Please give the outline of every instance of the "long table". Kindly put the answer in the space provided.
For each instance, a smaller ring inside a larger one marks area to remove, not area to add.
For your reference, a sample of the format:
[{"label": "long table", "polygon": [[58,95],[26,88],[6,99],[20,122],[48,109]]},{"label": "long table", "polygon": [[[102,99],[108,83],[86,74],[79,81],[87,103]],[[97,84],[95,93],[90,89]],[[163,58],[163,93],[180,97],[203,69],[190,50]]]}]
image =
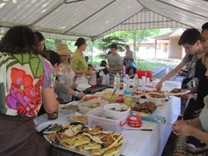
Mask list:
[{"label": "long table", "polygon": [[[126,140],[126,144],[121,154],[125,156],[161,156],[162,153],[170,134],[172,130],[172,123],[177,120],[178,115],[180,115],[180,109],[181,105],[180,98],[178,97],[173,96],[169,98],[169,99],[164,105],[160,106],[157,107],[153,114],[165,117],[166,119],[166,124],[160,124],[152,122],[145,121],[141,121],[143,122],[142,128],[154,129],[152,130],[154,131],[146,131],[126,130],[124,129],[121,133],[125,136]],[[63,123],[68,123],[67,119],[66,118],[66,112],[61,111],[63,112],[59,112],[59,117],[54,121],[60,121]],[[47,118],[46,114],[43,115],[38,117],[35,120],[36,125],[41,123],[44,122],[49,121]],[[54,150],[54,151],[58,152],[59,155],[63,156],[67,155],[65,150]],[[182,86],[180,82],[175,82],[171,81],[167,83],[177,85],[177,88],[178,87]],[[73,155],[73,153],[68,151],[68,155]]]}]

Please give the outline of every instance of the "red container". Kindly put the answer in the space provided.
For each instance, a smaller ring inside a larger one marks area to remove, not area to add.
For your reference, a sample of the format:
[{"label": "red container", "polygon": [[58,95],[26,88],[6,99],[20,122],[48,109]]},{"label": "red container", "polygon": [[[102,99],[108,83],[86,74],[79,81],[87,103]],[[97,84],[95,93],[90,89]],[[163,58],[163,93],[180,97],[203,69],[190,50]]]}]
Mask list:
[{"label": "red container", "polygon": [[145,76],[151,79],[149,80],[152,80],[152,71],[146,70],[137,70],[137,75],[140,80],[142,77],[143,76]]}]

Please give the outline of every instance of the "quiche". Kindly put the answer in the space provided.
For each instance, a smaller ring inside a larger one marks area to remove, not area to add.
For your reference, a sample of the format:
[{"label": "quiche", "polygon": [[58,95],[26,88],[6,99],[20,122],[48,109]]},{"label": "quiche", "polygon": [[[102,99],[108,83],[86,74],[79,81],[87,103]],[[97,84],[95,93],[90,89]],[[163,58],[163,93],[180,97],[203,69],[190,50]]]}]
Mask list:
[{"label": "quiche", "polygon": [[78,135],[77,139],[74,144],[74,148],[75,147],[86,144],[90,142],[90,138],[88,136],[82,135]]}]

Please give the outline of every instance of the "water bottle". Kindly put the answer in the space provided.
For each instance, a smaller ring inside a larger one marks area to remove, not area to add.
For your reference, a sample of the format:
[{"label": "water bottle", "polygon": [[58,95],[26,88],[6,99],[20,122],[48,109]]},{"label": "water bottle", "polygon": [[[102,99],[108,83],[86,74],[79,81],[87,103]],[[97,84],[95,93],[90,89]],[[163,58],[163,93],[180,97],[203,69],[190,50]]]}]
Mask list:
[{"label": "water bottle", "polygon": [[119,88],[120,90],[120,77],[119,73],[116,73],[115,77],[114,75],[114,89],[118,90]]},{"label": "water bottle", "polygon": [[133,85],[136,90],[138,90],[139,86],[139,80],[137,74],[135,74],[133,81]]},{"label": "water bottle", "polygon": [[62,69],[61,67],[57,75],[57,79],[60,83],[62,81],[63,75]]},{"label": "water bottle", "polygon": [[124,92],[125,90],[129,90],[130,80],[129,76],[128,75],[127,73],[124,77],[123,82],[123,88]]}]

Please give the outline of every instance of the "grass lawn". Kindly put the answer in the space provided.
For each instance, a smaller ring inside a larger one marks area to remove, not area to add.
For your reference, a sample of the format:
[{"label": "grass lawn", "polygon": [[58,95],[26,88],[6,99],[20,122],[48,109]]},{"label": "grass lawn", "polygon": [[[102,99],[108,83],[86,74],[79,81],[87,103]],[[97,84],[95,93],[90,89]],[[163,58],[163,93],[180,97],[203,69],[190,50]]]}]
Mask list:
[{"label": "grass lawn", "polygon": [[167,64],[168,63],[163,63],[147,60],[138,60],[136,63],[137,69],[140,70],[152,70],[160,66],[166,66]]},{"label": "grass lawn", "polygon": [[[179,63],[173,63],[172,61],[168,60],[146,60],[140,59],[135,61],[136,65],[136,66],[138,70],[152,70],[160,66],[175,66]],[[92,60],[92,65],[96,66],[100,65],[100,62],[104,59],[102,58],[101,58],[97,56],[95,57],[93,57]]]}]

